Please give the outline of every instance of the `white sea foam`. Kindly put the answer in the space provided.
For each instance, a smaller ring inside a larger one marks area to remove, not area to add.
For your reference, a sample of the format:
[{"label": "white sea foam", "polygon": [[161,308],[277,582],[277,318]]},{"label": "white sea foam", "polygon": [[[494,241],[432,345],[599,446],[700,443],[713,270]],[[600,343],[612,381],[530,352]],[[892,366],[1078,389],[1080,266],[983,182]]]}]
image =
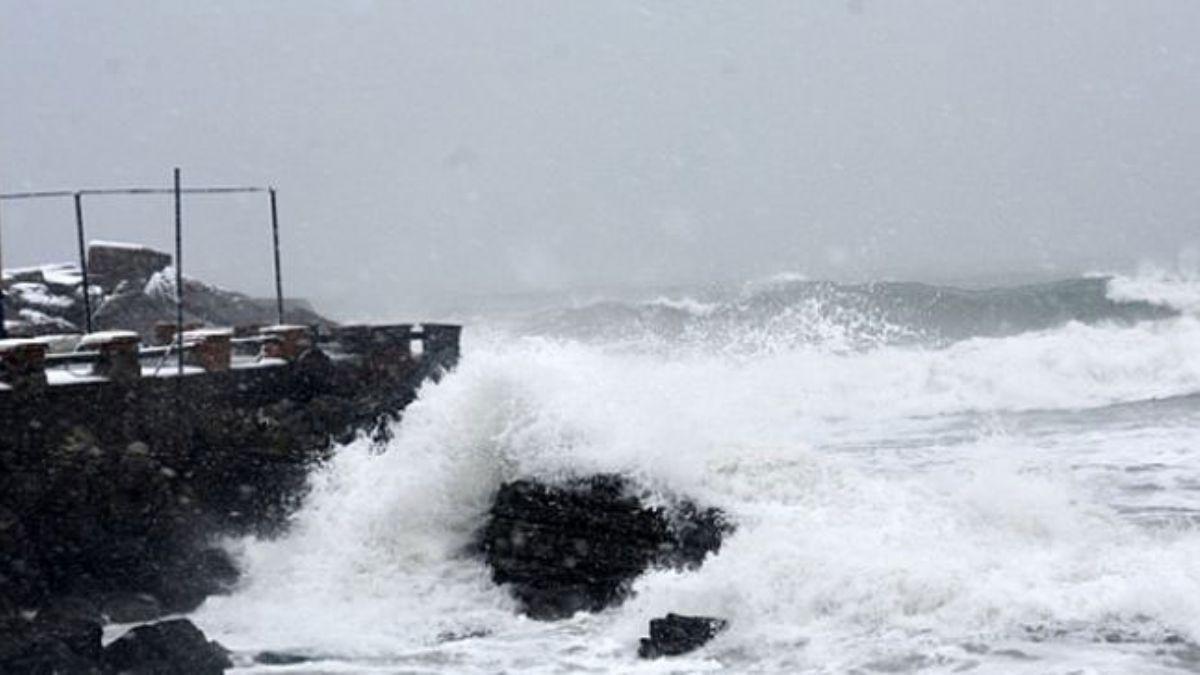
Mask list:
[{"label": "white sea foam", "polygon": [[[998,672],[1167,672],[1171,657],[1154,654],[1169,633],[1200,640],[1200,533],[1190,526],[1145,527],[1128,508],[1200,514],[1200,464],[1194,399],[1181,398],[1153,420],[1115,406],[1200,393],[1200,320],[1186,316],[1128,326],[1075,324],[1011,337],[969,339],[942,348],[890,346],[848,351],[824,343],[732,355],[720,345],[668,355],[568,341],[473,333],[457,372],[421,391],[384,454],[354,443],[314,478],[314,491],[284,539],[234,542],[246,570],[242,588],[232,596],[210,599],[195,618],[215,638],[238,650],[291,649],[326,659],[330,669],[439,672],[694,671],[846,672],[851,669]],[[684,493],[727,510],[740,527],[719,553],[694,573],[652,572],[636,582],[637,596],[619,609],[549,625],[523,619],[467,549],[498,484],[515,476],[546,476],[620,470],[659,490]],[[632,656],[649,618],[672,611],[730,618],[730,629],[698,654],[668,663],[640,663]],[[1130,638],[1126,644],[1106,643],[1114,633]]]},{"label": "white sea foam", "polygon": [[657,306],[680,311],[699,317],[709,316],[720,307],[717,303],[705,302],[686,296],[678,298],[673,298],[661,296],[647,303],[652,306]]},{"label": "white sea foam", "polygon": [[1168,269],[1159,267],[1146,267],[1134,276],[1114,276],[1109,283],[1109,297],[1118,302],[1144,301],[1195,315],[1200,314],[1200,267]]}]

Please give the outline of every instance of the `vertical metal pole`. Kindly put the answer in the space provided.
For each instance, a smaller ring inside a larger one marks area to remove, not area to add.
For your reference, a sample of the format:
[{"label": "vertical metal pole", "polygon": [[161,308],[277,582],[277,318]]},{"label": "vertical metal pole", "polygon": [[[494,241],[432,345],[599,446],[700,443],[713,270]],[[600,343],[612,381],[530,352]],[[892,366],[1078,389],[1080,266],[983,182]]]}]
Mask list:
[{"label": "vertical metal pole", "polygon": [[269,192],[273,241],[274,269],[276,293],[277,315],[277,321],[280,325],[284,324],[284,304],[281,271],[278,216],[277,211],[277,197],[275,188],[270,187]]},{"label": "vertical metal pole", "polygon": [[175,243],[175,267],[176,305],[176,325],[177,375],[182,376],[184,372],[183,333],[183,301],[182,248],[181,196],[180,177],[180,170],[177,166],[174,170]]},{"label": "vertical metal pole", "polygon": [[92,315],[90,299],[89,270],[87,260],[86,241],[82,204],[82,195],[79,191],[73,194],[74,201],[79,257],[79,264],[82,280],[82,288],[85,318],[85,330],[87,334],[93,332]]},{"label": "vertical metal pole", "polygon": [[2,273],[3,267],[2,223],[0,225],[0,339],[7,339],[6,318],[4,304],[5,294],[5,286]]}]

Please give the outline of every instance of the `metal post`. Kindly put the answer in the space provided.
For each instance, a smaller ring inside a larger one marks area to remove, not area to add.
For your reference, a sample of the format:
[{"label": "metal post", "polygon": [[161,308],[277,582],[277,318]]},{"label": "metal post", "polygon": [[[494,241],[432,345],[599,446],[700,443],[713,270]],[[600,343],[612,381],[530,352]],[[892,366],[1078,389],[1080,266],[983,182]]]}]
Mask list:
[{"label": "metal post", "polygon": [[82,196],[80,192],[75,192],[73,196],[74,200],[79,256],[79,264],[81,273],[85,320],[85,333],[93,333],[92,316],[90,300],[89,270],[87,260],[86,241],[82,205]]},{"label": "metal post", "polygon": [[175,241],[175,259],[176,315],[177,375],[182,376],[184,372],[183,333],[183,300],[182,247],[181,197],[180,176],[180,170],[177,166],[174,170]]},{"label": "metal post", "polygon": [[5,294],[5,286],[2,273],[3,267],[2,223],[0,225],[0,339],[7,339],[6,318],[4,304]]},{"label": "metal post", "polygon": [[276,289],[277,321],[280,325],[284,324],[284,304],[281,273],[278,216],[277,211],[277,197],[275,188],[270,187],[269,192],[273,241],[275,285]]}]

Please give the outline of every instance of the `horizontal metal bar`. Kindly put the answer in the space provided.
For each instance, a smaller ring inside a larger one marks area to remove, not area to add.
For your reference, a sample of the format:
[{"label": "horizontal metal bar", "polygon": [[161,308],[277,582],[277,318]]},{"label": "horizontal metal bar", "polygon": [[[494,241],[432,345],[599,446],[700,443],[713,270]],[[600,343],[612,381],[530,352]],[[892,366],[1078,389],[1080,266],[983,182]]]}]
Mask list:
[{"label": "horizontal metal bar", "polygon": [[[62,352],[45,354],[45,362],[50,366],[97,362],[101,355],[99,351],[79,351],[77,352]],[[166,355],[176,350],[175,344],[166,346],[148,346],[139,348],[138,358],[146,358]],[[196,346],[191,343],[185,343],[183,351],[192,351]]]},{"label": "horizontal metal bar", "polygon": [[[161,194],[165,195],[174,194],[174,190],[167,188],[115,188],[111,189],[86,189],[78,191],[85,195],[132,195]],[[246,186],[230,186],[228,187],[211,187],[181,188],[180,192],[186,194],[219,194],[242,193],[260,193],[268,191],[266,187]]]},{"label": "horizontal metal bar", "polygon": [[0,193],[0,200],[9,200],[35,198],[56,197],[71,197],[76,193],[73,191],[44,191],[40,192]]},{"label": "horizontal metal bar", "polygon": [[[0,200],[12,200],[38,198],[72,197],[76,194],[85,195],[169,195],[174,194],[173,188],[160,188],[137,187],[133,188],[100,188],[73,190],[61,190],[11,193],[0,193]],[[248,193],[262,193],[267,192],[269,188],[256,186],[219,186],[217,187],[204,187],[182,188],[180,193],[189,194],[225,194]]]},{"label": "horizontal metal bar", "polygon": [[[144,347],[139,348],[139,358],[142,358],[167,355],[176,351],[179,348],[174,344],[169,345]],[[183,351],[185,352],[194,350],[196,347],[196,343],[190,342],[185,342],[183,346]]]},{"label": "horizontal metal bar", "polygon": [[45,360],[48,365],[63,365],[85,363],[90,363],[99,359],[100,355],[99,351],[83,351],[81,352],[49,353],[45,356]]}]

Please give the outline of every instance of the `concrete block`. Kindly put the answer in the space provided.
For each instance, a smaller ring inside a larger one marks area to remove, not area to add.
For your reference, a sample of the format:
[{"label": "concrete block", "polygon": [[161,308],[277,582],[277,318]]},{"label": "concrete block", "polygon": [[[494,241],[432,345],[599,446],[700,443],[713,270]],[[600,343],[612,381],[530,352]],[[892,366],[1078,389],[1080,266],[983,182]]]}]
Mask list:
[{"label": "concrete block", "polygon": [[207,372],[219,372],[229,370],[232,362],[232,346],[233,328],[209,328],[188,331],[184,333],[183,339],[184,343],[189,349],[185,356],[185,362],[202,368]]},{"label": "concrete block", "polygon": [[0,340],[0,380],[14,389],[24,389],[45,386],[47,382],[45,370],[45,356],[48,348],[46,344],[35,340],[21,339]]},{"label": "concrete block", "polygon": [[312,347],[312,337],[309,327],[300,325],[284,325],[265,326],[259,330],[261,336],[268,339],[264,344],[263,355],[267,357],[295,360],[304,352]]},{"label": "concrete block", "polygon": [[139,358],[140,337],[136,332],[115,330],[88,334],[81,338],[78,349],[85,351],[95,351],[99,353],[98,360],[93,364],[92,375],[105,377],[113,381],[126,381],[141,378],[141,368]]}]

